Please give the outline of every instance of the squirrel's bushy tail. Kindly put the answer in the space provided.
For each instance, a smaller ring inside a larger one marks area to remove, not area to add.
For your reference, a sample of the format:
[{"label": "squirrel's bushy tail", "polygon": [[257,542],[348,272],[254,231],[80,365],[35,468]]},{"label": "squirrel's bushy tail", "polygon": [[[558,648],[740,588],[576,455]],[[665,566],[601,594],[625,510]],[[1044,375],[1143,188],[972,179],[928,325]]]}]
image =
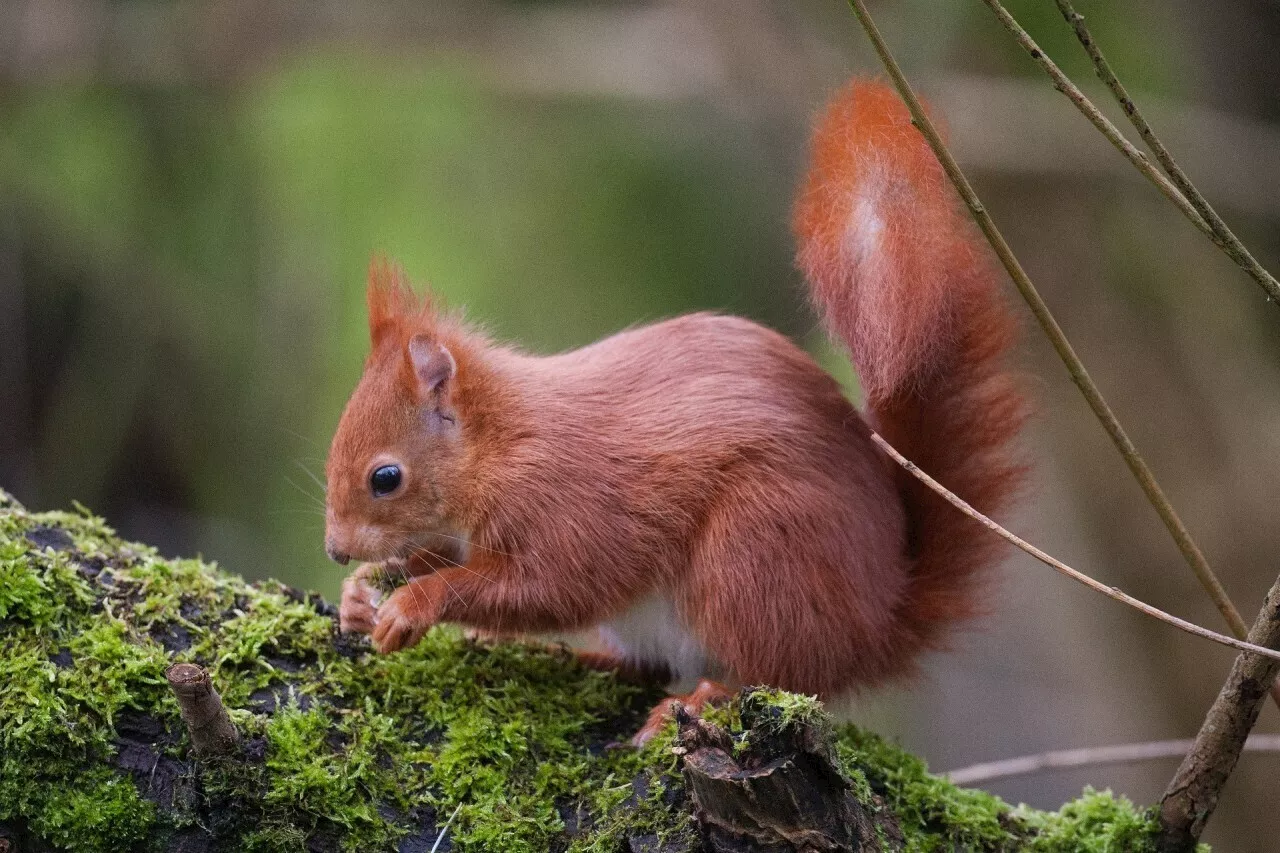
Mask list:
[{"label": "squirrel's bushy tail", "polygon": [[[935,157],[894,91],[880,83],[855,81],[836,98],[821,119],[813,139],[810,171],[796,205],[794,225],[799,240],[798,261],[810,284],[812,296],[833,334],[846,344],[858,370],[872,427],[917,465],[985,514],[1005,510],[1024,474],[1010,446],[1025,418],[1025,403],[1002,361],[1014,338],[1014,323],[999,291],[999,280],[984,243]],[[978,580],[1000,554],[1002,541],[899,470],[901,490],[907,511],[912,577],[899,610],[900,648],[906,654],[941,645],[948,624],[982,610]]]}]

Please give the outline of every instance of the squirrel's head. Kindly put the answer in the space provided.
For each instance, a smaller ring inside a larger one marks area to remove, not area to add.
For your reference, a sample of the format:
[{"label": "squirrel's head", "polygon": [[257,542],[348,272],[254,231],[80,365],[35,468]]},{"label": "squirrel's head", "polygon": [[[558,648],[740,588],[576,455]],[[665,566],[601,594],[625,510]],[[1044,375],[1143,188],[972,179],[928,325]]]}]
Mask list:
[{"label": "squirrel's head", "polygon": [[420,303],[398,268],[376,259],[370,269],[367,295],[371,349],[364,372],[341,417],[327,460],[326,552],[340,564],[352,559],[371,562],[408,557],[434,534],[453,529],[449,521],[450,487],[460,481],[463,452],[462,422],[456,405],[458,373],[455,328],[437,317],[428,299]]}]

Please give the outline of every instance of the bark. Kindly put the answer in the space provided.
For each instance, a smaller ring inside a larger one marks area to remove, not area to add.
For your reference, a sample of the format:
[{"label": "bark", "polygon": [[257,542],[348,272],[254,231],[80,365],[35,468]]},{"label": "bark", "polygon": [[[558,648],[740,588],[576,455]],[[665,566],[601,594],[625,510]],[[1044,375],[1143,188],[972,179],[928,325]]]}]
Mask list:
[{"label": "bark", "polygon": [[[1159,853],[1182,853],[1193,850],[1216,806],[1222,789],[1234,768],[1280,669],[1280,662],[1246,652],[1237,657],[1228,678],[1208,713],[1192,748],[1185,758],[1163,795],[1159,809],[1161,828],[1158,844]],[[1280,579],[1276,580],[1248,635],[1249,642],[1280,649]]]},{"label": "bark", "polygon": [[763,723],[753,703],[747,702],[744,723],[757,733],[735,756],[734,741],[723,729],[696,717],[681,707],[677,712],[678,752],[683,758],[684,773],[706,850],[712,853],[807,851],[875,851],[900,850],[904,844],[900,827],[882,801],[863,803],[856,797],[848,778],[840,772],[829,741],[810,723],[774,729]]}]

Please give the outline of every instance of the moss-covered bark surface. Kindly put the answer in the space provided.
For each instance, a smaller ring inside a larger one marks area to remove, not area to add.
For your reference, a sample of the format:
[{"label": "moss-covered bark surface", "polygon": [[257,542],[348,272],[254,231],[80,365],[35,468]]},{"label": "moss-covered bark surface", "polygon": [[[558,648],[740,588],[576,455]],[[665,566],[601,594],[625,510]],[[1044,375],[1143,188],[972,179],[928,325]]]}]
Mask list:
[{"label": "moss-covered bark surface", "polygon": [[[30,513],[0,491],[0,840],[16,851],[430,851],[451,817],[439,851],[696,851],[704,848],[697,803],[672,734],[639,751],[615,746],[636,728],[655,695],[580,666],[563,650],[515,644],[476,644],[450,628],[436,628],[416,649],[386,657],[372,653],[363,638],[338,634],[332,605],[273,583],[251,584],[197,560],[163,560],[146,546],[124,543],[88,512]],[[1088,792],[1055,814],[1011,807],[982,792],[961,790],[929,774],[921,761],[855,727],[833,728],[814,701],[788,694],[759,691],[711,717],[728,752],[754,768],[791,759],[751,753],[769,737],[801,727],[837,769],[831,783],[850,794],[876,827],[862,849],[948,850],[1129,851],[1146,849],[1152,828],[1148,814],[1109,794]],[[222,758],[193,756],[163,670],[178,661],[197,662],[209,670],[242,736],[239,750]]]}]

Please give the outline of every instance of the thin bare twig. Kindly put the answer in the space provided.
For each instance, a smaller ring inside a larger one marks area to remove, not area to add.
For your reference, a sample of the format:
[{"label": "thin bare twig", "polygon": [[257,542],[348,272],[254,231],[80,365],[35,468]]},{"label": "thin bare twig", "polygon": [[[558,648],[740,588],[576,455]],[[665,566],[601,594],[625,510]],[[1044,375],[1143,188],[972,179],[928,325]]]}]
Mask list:
[{"label": "thin bare twig", "polygon": [[[1195,742],[1190,739],[1182,739],[1051,751],[972,765],[948,772],[943,775],[955,784],[969,786],[1043,771],[1128,763],[1183,757]],[[1280,735],[1250,735],[1244,746],[1244,752],[1280,753]]]},{"label": "thin bare twig", "polygon": [[[1236,637],[1243,638],[1247,632],[1245,623],[1204,556],[1089,374],[1056,320],[1011,249],[926,113],[867,10],[864,0],[849,0],[849,4],[864,29],[917,126],[970,211],[973,217],[1066,367],[1071,377],[1164,523],[1184,558]],[[1276,702],[1280,706],[1280,685],[1272,689]]]},{"label": "thin bare twig", "polygon": [[1069,0],[1054,0],[1089,56],[1099,77],[1112,93],[1119,105],[1172,182],[1220,240],[1214,242],[1262,287],[1272,302],[1280,297],[1280,284],[1252,255],[1226,224],[1188,177],[1156,134],[1111,68],[1086,25],[1084,16],[1076,11]]},{"label": "thin bare twig", "polygon": [[1123,592],[1116,587],[1107,585],[1069,566],[1011,532],[974,508],[964,500],[947,489],[903,456],[878,434],[873,432],[871,436],[873,441],[903,468],[962,512],[1025,552],[1070,578],[1106,596],[1186,632],[1238,650],[1247,651],[1270,658],[1280,667],[1280,651],[1223,635],[1172,615]]},{"label": "thin bare twig", "polygon": [[1056,89],[1068,98],[1108,141],[1186,215],[1191,222],[1211,239],[1217,238],[1209,225],[1172,182],[1150,163],[1145,154],[1130,142],[1116,126],[1112,123],[1044,52],[1026,31],[998,0],[983,0],[1004,27],[1028,54],[1050,77]]},{"label": "thin bare twig", "polygon": [[[1044,52],[1026,31],[998,0],[983,0],[1003,26],[1036,63],[1048,74],[1057,90],[1064,94],[1095,127],[1109,141],[1146,177],[1209,239],[1259,282],[1270,302],[1280,303],[1280,285],[1249,256],[1252,267],[1245,262],[1244,257],[1231,247],[1182,191],[1152,164],[1145,154],[1130,142],[1120,131]],[[1262,272],[1261,278],[1255,274],[1255,269]]]},{"label": "thin bare twig", "polygon": [[444,839],[448,830],[460,812],[462,807],[461,802],[455,809],[441,829],[429,853],[436,853]]},{"label": "thin bare twig", "polygon": [[[1259,655],[1243,654],[1238,656],[1227,679],[1210,709],[1194,742],[1161,799],[1158,816],[1161,828],[1157,843],[1159,853],[1191,853],[1216,805],[1223,786],[1232,772],[1261,709],[1269,687],[1273,687],[1280,669],[1280,661]],[[1249,633],[1249,640],[1258,645],[1280,647],[1280,578],[1276,579]]]}]

